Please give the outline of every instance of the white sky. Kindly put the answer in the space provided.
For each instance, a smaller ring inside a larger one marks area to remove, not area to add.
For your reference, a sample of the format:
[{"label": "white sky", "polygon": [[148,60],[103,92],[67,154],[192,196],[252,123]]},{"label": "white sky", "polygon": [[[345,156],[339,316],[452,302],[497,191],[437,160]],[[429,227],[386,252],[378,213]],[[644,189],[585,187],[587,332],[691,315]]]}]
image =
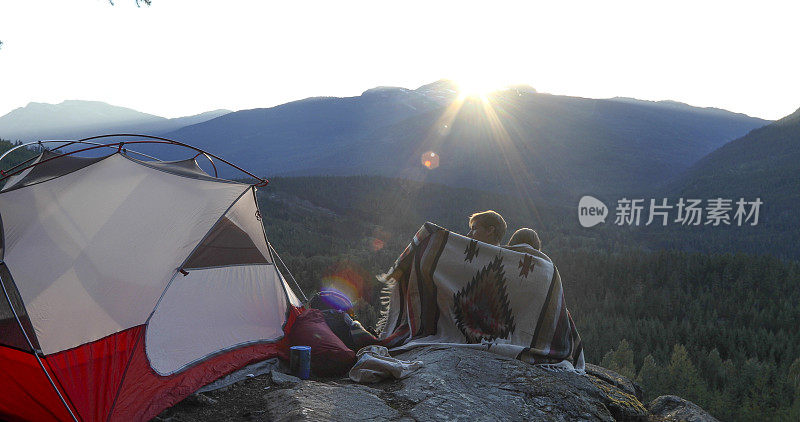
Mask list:
[{"label": "white sky", "polygon": [[800,2],[670,1],[585,1],[508,2],[498,1],[321,1],[153,0],[153,6],[136,9],[134,0],[116,0],[113,7],[105,0],[0,0],[0,116],[31,101],[57,103],[67,99],[98,100],[172,118],[220,108],[236,110],[271,106],[311,96],[353,96],[379,84],[414,88],[441,78],[476,81],[496,85],[525,82],[541,92],[597,98],[624,96],[652,100],[671,99],[699,106],[713,106],[770,119],[783,117],[800,107]]}]

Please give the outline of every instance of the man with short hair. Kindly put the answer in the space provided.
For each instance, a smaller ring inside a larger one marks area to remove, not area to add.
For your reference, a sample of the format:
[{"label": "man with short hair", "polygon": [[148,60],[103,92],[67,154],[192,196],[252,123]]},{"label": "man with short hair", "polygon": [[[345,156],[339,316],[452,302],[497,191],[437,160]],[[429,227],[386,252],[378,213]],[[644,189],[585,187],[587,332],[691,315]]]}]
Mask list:
[{"label": "man with short hair", "polygon": [[469,224],[470,230],[467,237],[493,245],[499,245],[507,229],[507,224],[500,214],[492,210],[472,214],[469,219]]}]

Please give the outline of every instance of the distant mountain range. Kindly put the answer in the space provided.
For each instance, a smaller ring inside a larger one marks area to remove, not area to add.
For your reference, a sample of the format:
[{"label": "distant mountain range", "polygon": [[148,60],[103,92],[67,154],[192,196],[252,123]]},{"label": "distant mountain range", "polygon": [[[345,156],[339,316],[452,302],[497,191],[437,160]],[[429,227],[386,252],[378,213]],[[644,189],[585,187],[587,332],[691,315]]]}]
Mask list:
[{"label": "distant mountain range", "polygon": [[[700,108],[674,102],[656,102],[619,98],[600,100],[541,94],[524,85],[492,93],[487,102],[472,98],[460,102],[456,85],[447,81],[439,81],[414,90],[386,87],[372,89],[355,98],[311,98],[270,108],[240,111],[171,132],[166,135],[214,151],[263,175],[341,175],[374,174],[409,178],[460,186],[494,190],[511,194],[570,198],[587,193],[608,194],[614,193],[635,194],[674,178],[705,155],[769,121],[718,109]],[[422,166],[421,154],[430,151],[438,155],[439,167],[432,171]]]},{"label": "distant mountain range", "polygon": [[[203,148],[258,174],[272,176],[372,174],[421,180],[541,199],[561,200],[569,204],[581,195],[631,195],[650,192],[670,181],[675,180],[703,157],[732,140],[770,122],[720,109],[695,107],[671,101],[652,102],[627,98],[591,99],[543,94],[528,86],[515,86],[492,93],[486,99],[460,98],[456,84],[442,80],[418,88],[376,87],[352,98],[314,97],[273,107],[232,112],[220,110],[178,119],[169,119],[103,103],[86,101],[66,101],[58,105],[33,103],[0,117],[0,138],[15,140],[75,138],[111,132],[131,132],[161,135]],[[182,157],[155,147],[141,147],[141,151],[169,159]],[[438,164],[425,168],[423,154],[433,153]],[[222,177],[240,176],[222,167]]]},{"label": "distant mountain range", "polygon": [[[378,87],[349,98],[315,97],[267,108],[231,112],[220,110],[173,120],[99,102],[69,101],[56,105],[32,103],[0,118],[0,139],[74,138],[112,132],[134,132],[155,134],[196,145],[263,176],[381,175],[483,190],[524,199],[519,207],[541,206],[545,202],[570,215],[580,195],[596,195],[612,206],[618,198],[742,198],[763,201],[758,227],[645,227],[631,232],[643,236],[640,243],[656,248],[764,252],[787,257],[800,257],[800,247],[795,238],[800,229],[797,213],[800,203],[800,110],[775,122],[713,108],[699,108],[671,101],[645,101],[628,98],[590,99],[543,94],[526,85],[513,87],[490,94],[485,100],[460,97],[455,83],[441,80],[416,89]],[[166,159],[184,157],[155,147],[140,149]],[[439,167],[426,169],[422,154],[433,152]],[[218,165],[224,177],[242,176]],[[563,215],[565,225],[575,217]]]},{"label": "distant mountain range", "polygon": [[196,115],[170,119],[96,101],[67,100],[59,104],[31,103],[24,107],[18,108],[0,118],[0,138],[10,140],[30,141],[48,139],[75,139],[109,133],[131,133],[162,134],[185,126],[200,123],[230,113],[230,110],[215,110]]}]

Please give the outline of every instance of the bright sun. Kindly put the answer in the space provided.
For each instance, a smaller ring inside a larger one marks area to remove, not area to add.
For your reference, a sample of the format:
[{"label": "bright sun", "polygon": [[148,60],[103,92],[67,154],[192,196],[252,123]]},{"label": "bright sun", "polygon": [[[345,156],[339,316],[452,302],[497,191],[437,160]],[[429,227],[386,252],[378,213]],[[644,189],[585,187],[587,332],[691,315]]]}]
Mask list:
[{"label": "bright sun", "polygon": [[459,78],[455,80],[459,90],[459,99],[463,99],[470,97],[484,99],[490,93],[500,89],[503,86],[495,80],[477,75],[476,76]]}]

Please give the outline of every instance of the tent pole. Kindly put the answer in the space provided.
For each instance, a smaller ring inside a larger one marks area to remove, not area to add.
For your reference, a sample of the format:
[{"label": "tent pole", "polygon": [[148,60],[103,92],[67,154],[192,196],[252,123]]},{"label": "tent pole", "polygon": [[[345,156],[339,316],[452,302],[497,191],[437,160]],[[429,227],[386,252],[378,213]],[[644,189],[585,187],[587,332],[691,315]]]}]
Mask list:
[{"label": "tent pole", "polygon": [[[53,380],[41,361],[38,350],[34,347],[23,326],[19,317],[10,300],[10,297],[5,287],[5,283],[0,275],[0,284],[2,288],[9,307],[14,315],[18,325],[26,340],[30,348],[33,352],[39,365],[59,397],[59,398],[68,411],[74,422],[78,422],[77,418],[63,396],[60,391],[56,386]],[[4,261],[0,261],[0,264],[4,265]]]},{"label": "tent pole", "polygon": [[[62,154],[64,156],[99,148],[121,148],[129,144],[167,144],[187,148],[204,154],[209,160],[214,168],[215,174],[217,176],[217,169],[213,159],[215,159],[243,173],[257,181],[256,186],[265,186],[269,183],[268,180],[261,178],[218,156],[187,144],[165,138],[147,135],[127,134],[115,134],[111,135],[104,135],[87,138],[75,141],[65,141],[61,140],[49,141],[39,141],[20,145],[13,148],[0,155],[0,161],[8,154],[17,149],[33,144],[40,144],[43,142],[65,142],[67,143],[58,147],[63,148],[77,143],[94,145],[94,147],[81,149]],[[99,144],[89,141],[94,139],[112,137],[123,137],[121,136],[129,137],[146,138],[148,141],[127,141],[105,144]],[[6,175],[0,179],[0,181],[12,175],[23,171],[32,166],[28,166],[11,174]],[[145,156],[147,155],[130,150],[125,150],[136,154]]]}]

